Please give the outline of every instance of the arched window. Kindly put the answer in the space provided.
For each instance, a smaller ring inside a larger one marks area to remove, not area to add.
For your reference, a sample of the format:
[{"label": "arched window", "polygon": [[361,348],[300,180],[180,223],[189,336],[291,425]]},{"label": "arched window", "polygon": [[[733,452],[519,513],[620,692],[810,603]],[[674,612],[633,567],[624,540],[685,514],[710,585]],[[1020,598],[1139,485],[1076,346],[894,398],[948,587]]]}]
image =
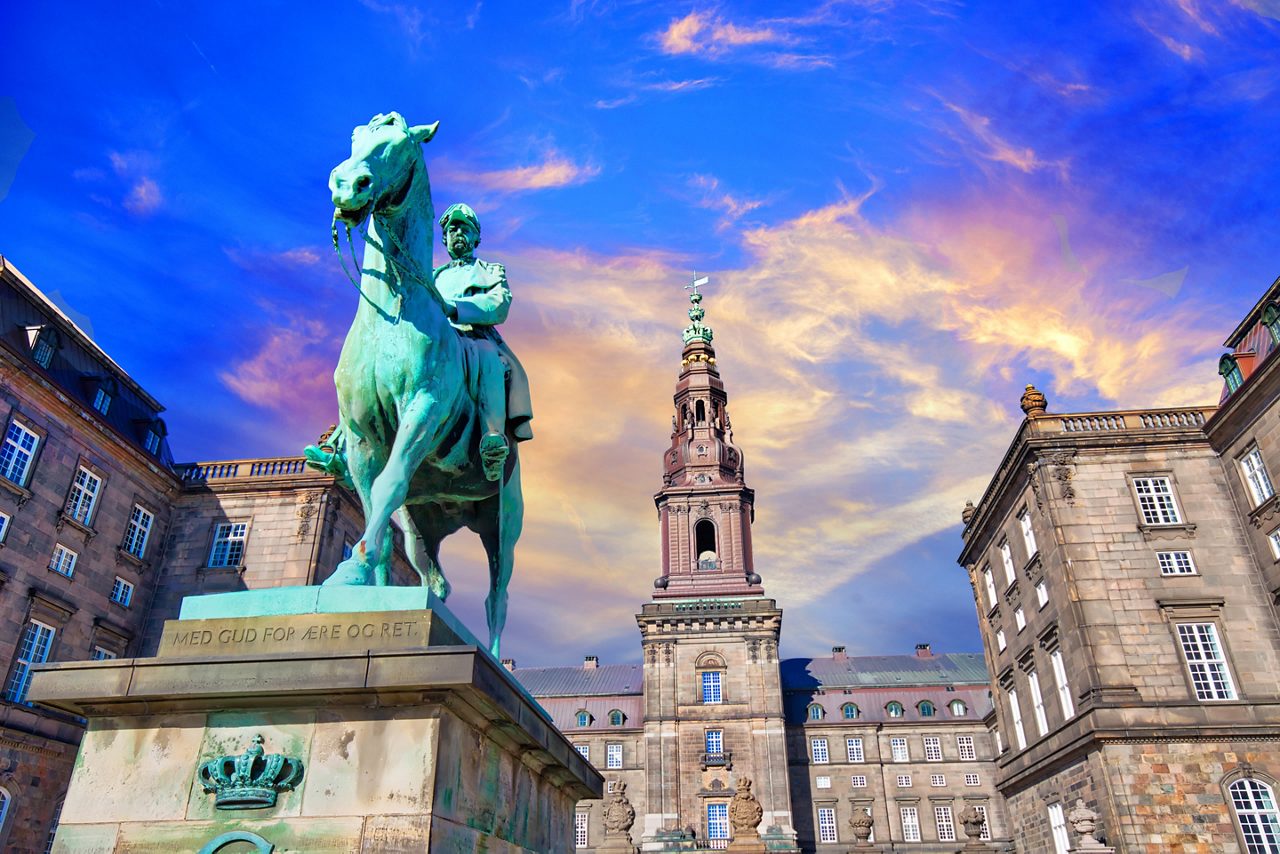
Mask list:
[{"label": "arched window", "polygon": [[859,715],[859,709],[854,703],[846,703],[841,707],[842,717],[847,720],[857,719]]},{"label": "arched window", "polygon": [[1280,850],[1280,813],[1277,809],[1273,789],[1261,780],[1254,778],[1245,778],[1233,781],[1228,788],[1232,804],[1249,854],[1277,854]]},{"label": "arched window", "polygon": [[823,707],[816,703],[808,705],[807,714],[808,720],[813,721],[821,720],[825,715],[825,711]]},{"label": "arched window", "polygon": [[697,400],[695,403],[695,417],[696,423],[700,425],[706,423],[706,408],[704,400]]},{"label": "arched window", "polygon": [[714,523],[708,519],[700,519],[695,526],[695,553],[697,557],[697,565],[699,569],[708,570],[718,569],[718,552],[716,539],[716,529]]},{"label": "arched window", "polygon": [[625,716],[622,711],[614,709],[609,714],[609,721],[611,726],[622,726],[625,721]]},{"label": "arched window", "polygon": [[1273,343],[1280,344],[1280,309],[1275,302],[1266,307],[1262,315],[1262,321],[1271,336]]},{"label": "arched window", "polygon": [[953,716],[965,716],[967,713],[967,705],[961,700],[957,699],[950,702],[949,707],[950,711]]},{"label": "arched window", "polygon": [[888,716],[893,718],[902,717],[904,713],[904,708],[902,704],[896,701],[891,701],[885,706]]},{"label": "arched window", "polygon": [[1243,379],[1237,360],[1232,355],[1223,355],[1219,363],[1219,373],[1224,379],[1227,385],[1228,393],[1233,393],[1241,386]]},{"label": "arched window", "polygon": [[934,704],[930,701],[926,700],[919,703],[917,707],[920,715],[923,717],[931,717],[935,715],[936,711]]},{"label": "arched window", "polygon": [[724,679],[726,667],[724,660],[721,656],[713,652],[706,652],[698,657],[696,664],[698,683],[700,690],[700,699],[703,704],[719,704],[724,702]]},{"label": "arched window", "polygon": [[590,725],[592,717],[589,712],[584,709],[578,711],[576,715],[576,723],[578,727],[586,727]]}]

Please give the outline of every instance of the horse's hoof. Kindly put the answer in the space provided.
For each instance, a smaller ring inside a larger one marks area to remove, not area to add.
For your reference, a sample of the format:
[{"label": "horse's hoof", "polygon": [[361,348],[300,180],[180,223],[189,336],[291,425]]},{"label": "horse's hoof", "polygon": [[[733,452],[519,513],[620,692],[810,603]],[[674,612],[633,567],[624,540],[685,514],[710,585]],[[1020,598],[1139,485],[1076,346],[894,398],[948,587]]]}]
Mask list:
[{"label": "horse's hoof", "polygon": [[323,582],[321,586],[368,586],[373,582],[368,568],[362,566],[353,559],[347,559],[338,565],[333,574]]}]

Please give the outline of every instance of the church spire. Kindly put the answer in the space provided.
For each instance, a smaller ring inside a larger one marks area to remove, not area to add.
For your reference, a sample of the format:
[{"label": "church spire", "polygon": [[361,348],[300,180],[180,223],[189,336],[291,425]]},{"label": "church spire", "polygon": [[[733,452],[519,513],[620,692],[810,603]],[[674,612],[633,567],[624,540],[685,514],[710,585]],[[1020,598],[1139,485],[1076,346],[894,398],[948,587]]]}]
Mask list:
[{"label": "church spire", "polygon": [[663,573],[655,582],[654,599],[763,596],[760,577],[754,572],[750,530],[753,519],[754,491],[745,485],[743,453],[734,445],[725,389],[717,368],[711,327],[704,323],[703,293],[698,290],[709,283],[709,277],[694,277],[690,285],[690,325],[684,329],[681,371],[676,385],[670,446],[664,458],[663,488],[654,496],[660,515],[663,550]]}]

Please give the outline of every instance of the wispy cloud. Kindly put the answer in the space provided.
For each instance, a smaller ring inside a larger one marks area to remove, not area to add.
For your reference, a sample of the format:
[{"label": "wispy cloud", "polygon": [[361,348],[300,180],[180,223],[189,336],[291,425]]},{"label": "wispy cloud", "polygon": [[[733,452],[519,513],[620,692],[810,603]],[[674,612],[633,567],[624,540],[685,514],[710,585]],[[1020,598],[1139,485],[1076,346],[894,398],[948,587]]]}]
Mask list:
[{"label": "wispy cloud", "polygon": [[699,193],[697,204],[701,207],[720,211],[724,215],[719,225],[721,229],[728,228],[743,216],[760,207],[766,202],[762,199],[744,198],[722,189],[720,180],[711,175],[695,174],[688,179],[687,185]]},{"label": "wispy cloud", "polygon": [[789,70],[809,70],[834,64],[831,56],[805,51],[784,50],[811,41],[800,30],[818,25],[831,23],[826,16],[802,18],[781,18],[749,24],[735,23],[709,11],[693,11],[681,18],[671,20],[665,30],[657,34],[656,42],[661,52],[671,56],[693,55],[708,59],[741,57],[775,68]]},{"label": "wispy cloud", "polygon": [[947,133],[970,154],[983,159],[1004,164],[1025,173],[1031,173],[1046,169],[1056,171],[1062,178],[1066,178],[1068,167],[1066,160],[1046,160],[1040,157],[1032,147],[1014,144],[993,130],[991,118],[951,102],[935,93],[935,97],[956,117],[967,132],[964,136],[948,128]]},{"label": "wispy cloud", "polygon": [[[140,151],[117,152],[112,150],[107,157],[116,175],[128,183],[129,187],[121,202],[124,209],[137,216],[150,216],[164,204],[164,196],[160,186],[156,180],[150,173],[155,167],[155,157],[148,152]],[[92,180],[92,175],[86,172],[84,178]]]},{"label": "wispy cloud", "polygon": [[437,173],[448,176],[449,180],[483,189],[506,193],[512,193],[557,188],[584,183],[600,175],[600,167],[590,162],[579,163],[553,148],[541,161],[536,163],[493,170],[478,170],[439,160],[433,167]]},{"label": "wispy cloud", "polygon": [[150,215],[160,208],[163,202],[163,196],[159,186],[152,178],[144,176],[136,181],[123,201],[125,209],[136,215],[143,216]]}]

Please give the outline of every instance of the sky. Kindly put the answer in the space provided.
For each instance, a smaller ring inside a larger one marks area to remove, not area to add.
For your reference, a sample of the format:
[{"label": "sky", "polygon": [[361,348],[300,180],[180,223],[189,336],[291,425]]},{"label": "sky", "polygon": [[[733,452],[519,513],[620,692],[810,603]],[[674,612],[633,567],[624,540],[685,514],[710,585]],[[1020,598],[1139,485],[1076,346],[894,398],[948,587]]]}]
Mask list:
[{"label": "sky", "polygon": [[[710,274],[705,305],[755,506],[756,569],[784,611],[782,655],[907,653],[924,641],[940,652],[980,651],[971,589],[957,563],[963,502],[979,498],[1019,425],[1022,386],[1036,383],[1055,412],[1214,404],[1221,342],[1279,272],[1280,0],[963,3],[949,0],[767,3],[609,2],[356,2],[140,3],[9,4],[0,63],[0,254],[91,324],[98,343],[165,405],[172,447],[179,461],[294,455],[336,417],[331,373],[357,301],[330,245],[328,171],[349,154],[350,129],[387,110],[440,129],[424,150],[437,209],[464,200],[481,215],[481,257],[506,265],[515,302],[503,332],[531,376],[537,438],[521,447],[526,509],[503,651],[524,666],[640,660],[635,614],[661,570],[656,510],[691,274]],[[480,629],[486,579],[478,540],[459,534],[443,547],[456,613]]]}]

